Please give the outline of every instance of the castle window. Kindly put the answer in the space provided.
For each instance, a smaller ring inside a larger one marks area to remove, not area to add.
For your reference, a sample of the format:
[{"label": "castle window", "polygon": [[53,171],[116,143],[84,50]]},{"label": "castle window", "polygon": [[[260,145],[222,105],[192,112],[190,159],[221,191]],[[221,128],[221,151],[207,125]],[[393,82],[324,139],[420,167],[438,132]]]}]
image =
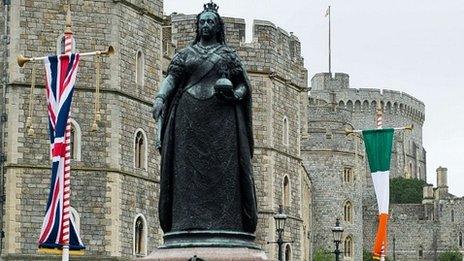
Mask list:
[{"label": "castle window", "polygon": [[350,201],[347,201],[344,206],[344,221],[348,222],[352,222],[352,205]]},{"label": "castle window", "polygon": [[288,176],[285,176],[283,182],[283,206],[285,207],[289,207],[290,205],[290,182]]},{"label": "castle window", "polygon": [[350,183],[354,181],[353,173],[353,169],[350,167],[345,167],[343,173],[343,181],[347,183]]},{"label": "castle window", "polygon": [[353,242],[351,236],[349,236],[345,238],[344,243],[344,255],[345,259],[347,259],[351,260],[353,256]]},{"label": "castle window", "polygon": [[69,120],[71,128],[70,137],[70,145],[69,143],[70,149],[70,157],[72,160],[79,161],[81,160],[81,131],[80,127],[77,122],[73,119],[70,118]]},{"label": "castle window", "polygon": [[134,255],[138,257],[147,255],[147,228],[146,221],[143,215],[139,214],[136,218],[134,222],[133,244],[133,251]]},{"label": "castle window", "polygon": [[459,247],[461,247],[462,249],[463,245],[463,239],[462,232],[460,232],[459,235],[458,241]]},{"label": "castle window", "polygon": [[419,252],[418,250],[419,254],[419,258],[423,258],[423,248],[422,244],[419,248]]},{"label": "castle window", "polygon": [[79,233],[80,229],[80,217],[77,211],[72,207],[70,207],[70,211],[71,215],[70,221],[75,228],[78,233]]},{"label": "castle window", "polygon": [[146,154],[147,148],[147,140],[145,132],[141,129],[138,129],[135,136],[134,141],[134,167],[137,168],[143,169],[147,170],[147,152]]},{"label": "castle window", "polygon": [[454,220],[454,209],[452,209],[451,212],[451,222],[454,222],[455,218]]},{"label": "castle window", "polygon": [[285,248],[285,259],[283,260],[287,261],[291,261],[292,253],[290,244],[287,244]]},{"label": "castle window", "polygon": [[140,49],[138,52],[137,50],[136,65],[136,78],[135,80],[137,85],[143,86],[144,84],[144,72],[145,66],[144,55],[142,51]]},{"label": "castle window", "polygon": [[289,144],[289,130],[288,121],[287,117],[284,117],[283,120],[283,130],[282,143],[286,146],[290,145]]}]

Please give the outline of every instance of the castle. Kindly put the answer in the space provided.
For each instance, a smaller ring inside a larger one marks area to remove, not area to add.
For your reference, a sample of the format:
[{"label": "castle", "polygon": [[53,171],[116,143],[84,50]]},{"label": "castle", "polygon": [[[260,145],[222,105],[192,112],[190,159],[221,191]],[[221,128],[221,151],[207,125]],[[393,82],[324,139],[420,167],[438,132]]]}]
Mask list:
[{"label": "castle", "polygon": [[[257,240],[271,259],[277,256],[276,244],[266,244],[276,240],[274,217],[279,205],[283,205],[288,218],[285,229],[284,251],[286,260],[311,260],[316,249],[333,250],[331,228],[339,216],[345,229],[342,248],[346,260],[362,260],[362,251],[371,249],[376,226],[376,203],[366,163],[362,140],[344,132],[348,128],[358,129],[375,128],[375,109],[380,105],[384,110],[384,127],[414,124],[413,132],[396,133],[392,158],[391,176],[426,180],[426,157],[422,142],[422,127],[425,118],[424,104],[408,94],[387,90],[350,88],[348,74],[316,74],[308,87],[308,71],[304,68],[299,39],[267,21],[254,20],[252,42],[245,43],[245,21],[237,18],[224,18],[228,44],[237,50],[247,69],[253,89],[253,114],[255,153],[253,160],[259,212]],[[73,128],[72,171],[72,211],[86,248],[86,258],[90,260],[125,260],[151,252],[163,239],[157,216],[157,202],[159,187],[159,154],[155,149],[155,124],[151,116],[152,100],[174,51],[191,43],[195,33],[195,15],[174,14],[164,17],[162,0],[121,0],[105,1],[77,0],[70,5],[77,51],[103,50],[110,44],[117,50],[114,56],[101,58],[101,120],[96,131],[92,131],[95,84],[95,60],[81,59],[71,115]],[[16,63],[16,55],[37,56],[56,52],[60,47],[68,5],[49,1],[39,4],[33,1],[12,1],[7,19],[0,17],[0,30],[8,35],[1,47],[0,69],[6,63],[6,74],[2,73],[2,78],[7,80],[2,97],[2,110],[7,117],[2,117],[3,148],[1,181],[2,199],[1,228],[5,235],[2,239],[1,256],[6,260],[40,259],[49,260],[50,256],[38,255],[36,242],[43,219],[50,181],[50,170],[47,113],[42,81],[42,65],[31,63],[20,69]],[[432,259],[440,252],[453,247],[462,249],[464,201],[447,193],[447,170],[439,167],[437,187],[425,186],[423,204],[392,205],[389,235],[395,237],[396,260]],[[28,106],[31,98],[35,100],[33,120],[34,136],[28,136],[26,125]],[[36,91],[30,96],[32,66],[38,68]],[[388,253],[393,254],[393,244],[389,244]]]}]

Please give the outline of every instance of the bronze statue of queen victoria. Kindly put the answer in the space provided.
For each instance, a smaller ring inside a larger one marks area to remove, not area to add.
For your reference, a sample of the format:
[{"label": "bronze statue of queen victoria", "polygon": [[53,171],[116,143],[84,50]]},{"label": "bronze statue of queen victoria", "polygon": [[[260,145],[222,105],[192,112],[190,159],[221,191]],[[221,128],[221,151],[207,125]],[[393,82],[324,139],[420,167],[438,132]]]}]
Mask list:
[{"label": "bronze statue of queen victoria", "polygon": [[153,117],[162,124],[158,142],[161,155],[161,163],[159,207],[160,224],[165,233],[173,233],[183,231],[215,231],[255,233],[257,221],[257,207],[251,160],[253,153],[252,119],[251,112],[251,88],[246,72],[236,52],[225,43],[224,24],[219,14],[217,5],[211,2],[204,5],[204,9],[196,18],[196,37],[192,44],[181,50],[174,56],[168,69],[167,74],[154,101]]}]

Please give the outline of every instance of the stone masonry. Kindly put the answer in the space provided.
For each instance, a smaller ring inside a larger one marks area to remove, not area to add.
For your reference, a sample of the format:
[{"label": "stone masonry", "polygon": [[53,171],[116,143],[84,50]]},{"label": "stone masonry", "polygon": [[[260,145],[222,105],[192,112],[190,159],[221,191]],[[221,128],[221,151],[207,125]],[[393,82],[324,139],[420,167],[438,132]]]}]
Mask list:
[{"label": "stone masonry", "polygon": [[[81,60],[71,116],[80,127],[81,159],[71,161],[72,179],[72,204],[80,218],[80,232],[86,247],[86,259],[127,258],[133,256],[133,228],[136,216],[142,214],[146,220],[147,248],[144,252],[150,252],[161,240],[156,209],[158,188],[159,157],[154,147],[154,122],[151,117],[151,96],[156,90],[161,78],[161,58],[162,0],[149,0],[142,6],[138,6],[137,1],[98,1],[81,0],[72,2],[71,9],[77,51],[105,50],[111,44],[117,51],[114,56],[102,58],[101,89],[101,119],[97,131],[92,131],[95,84],[95,59],[84,56]],[[16,55],[39,56],[55,53],[58,40],[62,37],[67,6],[64,1],[12,1],[10,16],[11,40],[9,47],[8,71],[9,75],[6,110],[8,114],[6,148],[8,157],[5,166],[5,188],[6,200],[4,206],[3,228],[5,237],[1,256],[6,259],[44,258],[48,260],[51,256],[37,256],[37,240],[43,220],[50,179],[50,158],[46,107],[43,82],[43,66],[40,62],[28,63],[23,69],[16,65]],[[134,135],[139,128],[144,131],[149,156],[146,168],[134,168]],[[33,97],[35,104],[33,112],[33,126],[36,136],[28,137],[25,125],[28,110],[32,67],[37,68],[37,85]],[[135,84],[135,60],[138,49],[144,53],[145,62],[144,85]]]}]

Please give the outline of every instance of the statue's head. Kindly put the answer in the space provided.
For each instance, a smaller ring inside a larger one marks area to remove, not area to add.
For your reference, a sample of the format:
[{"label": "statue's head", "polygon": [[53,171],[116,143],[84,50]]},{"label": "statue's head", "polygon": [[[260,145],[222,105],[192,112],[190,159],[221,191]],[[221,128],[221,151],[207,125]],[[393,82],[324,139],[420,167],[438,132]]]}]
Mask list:
[{"label": "statue's head", "polygon": [[225,44],[224,24],[222,19],[218,13],[218,6],[211,1],[210,3],[204,4],[204,10],[197,15],[196,24],[196,37],[194,43],[199,42],[201,38],[212,39],[210,38],[215,38],[218,43]]}]

